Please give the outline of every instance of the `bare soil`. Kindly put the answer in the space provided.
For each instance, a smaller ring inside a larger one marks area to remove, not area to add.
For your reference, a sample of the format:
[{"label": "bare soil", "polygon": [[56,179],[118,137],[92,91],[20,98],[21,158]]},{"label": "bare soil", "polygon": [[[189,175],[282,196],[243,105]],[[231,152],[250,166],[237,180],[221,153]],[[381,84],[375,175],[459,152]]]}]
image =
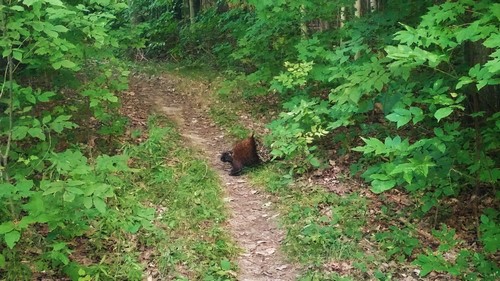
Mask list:
[{"label": "bare soil", "polygon": [[[138,74],[131,77],[130,91],[125,93],[124,99],[124,109],[132,120],[133,125],[138,126],[144,125],[146,116],[151,113],[163,114],[177,123],[179,131],[185,140],[185,144],[198,150],[211,166],[218,174],[224,190],[226,203],[230,216],[228,223],[228,229],[236,242],[242,250],[237,262],[239,270],[236,279],[253,281],[266,280],[295,280],[298,274],[298,270],[296,266],[286,261],[280,249],[280,245],[284,235],[283,230],[278,227],[278,214],[274,208],[270,197],[248,183],[245,176],[234,177],[228,175],[230,166],[220,162],[220,153],[231,148],[231,144],[235,141],[226,138],[222,129],[218,128],[210,118],[208,112],[210,105],[208,101],[211,93],[210,84],[179,77],[173,74],[163,74],[159,76],[147,76],[143,74]],[[252,123],[248,126],[259,126]]]}]

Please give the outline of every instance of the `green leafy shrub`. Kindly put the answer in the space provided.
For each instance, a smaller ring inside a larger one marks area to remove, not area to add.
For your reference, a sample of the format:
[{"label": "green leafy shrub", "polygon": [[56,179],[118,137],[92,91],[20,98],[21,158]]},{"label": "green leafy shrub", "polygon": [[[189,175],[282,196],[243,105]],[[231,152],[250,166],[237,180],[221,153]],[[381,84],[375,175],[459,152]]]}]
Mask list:
[{"label": "green leafy shrub", "polygon": [[[92,158],[86,156],[81,143],[76,142],[69,148],[68,142],[77,139],[79,124],[86,124],[93,118],[107,124],[112,124],[112,105],[117,103],[116,92],[127,88],[127,72],[122,69],[118,74],[110,70],[113,51],[121,38],[111,36],[108,32],[115,18],[114,14],[121,12],[127,6],[119,1],[93,1],[75,4],[59,1],[12,1],[3,5],[0,14],[2,32],[0,43],[3,59],[0,66],[5,74],[0,82],[0,100],[2,111],[0,118],[0,231],[0,274],[8,279],[31,280],[31,271],[50,272],[73,268],[77,274],[82,267],[71,260],[70,256],[74,249],[72,241],[75,237],[85,237],[92,229],[96,219],[109,215],[108,202],[114,198],[119,187],[115,175],[130,171],[127,165],[128,158],[123,155],[110,156],[102,155]],[[101,67],[91,67],[98,62],[105,62]],[[85,65],[91,69],[87,74],[82,70]],[[81,82],[87,78],[93,82]],[[28,261],[30,267],[22,265]],[[87,275],[81,272],[82,278]]]},{"label": "green leafy shrub", "polygon": [[484,214],[480,217],[481,223],[479,229],[481,233],[480,238],[484,248],[485,252],[490,253],[495,253],[499,251],[500,245],[500,237],[499,218],[499,214],[497,210],[487,209]]},{"label": "green leafy shrub", "polygon": [[393,258],[401,262],[402,261],[412,256],[416,248],[420,247],[420,241],[412,235],[412,231],[408,228],[400,229],[394,226],[390,226],[388,231],[383,232],[379,232],[375,234],[375,238],[381,245],[385,249],[387,254],[389,258]]},{"label": "green leafy shrub", "polygon": [[[326,129],[327,125],[322,117],[330,114],[327,102],[315,99],[307,100],[296,97],[284,105],[290,111],[280,114],[280,118],[272,122],[269,126],[272,132],[270,136],[272,152],[273,158],[285,158],[292,161],[296,161],[292,168],[294,173],[304,173],[311,165],[318,168],[321,164],[314,152],[318,147],[312,144],[314,140],[319,138],[329,133]],[[304,159],[305,163],[301,161]]]},{"label": "green leafy shrub", "polygon": [[443,226],[442,230],[432,232],[439,239],[440,244],[436,251],[427,250],[425,254],[419,254],[413,263],[421,267],[420,275],[425,276],[432,271],[443,272],[449,273],[453,276],[459,276],[466,280],[476,280],[479,278],[483,280],[496,280],[500,274],[500,269],[496,263],[489,260],[482,254],[473,252],[469,250],[464,250],[458,251],[456,248],[462,241],[456,239],[454,230]]},{"label": "green leafy shrub", "polygon": [[[437,204],[440,198],[456,195],[467,186],[462,183],[480,181],[490,185],[498,179],[498,170],[495,166],[496,160],[491,153],[499,144],[491,138],[494,131],[498,132],[496,122],[497,114],[484,117],[487,112],[467,110],[474,123],[484,122],[485,126],[471,128],[457,111],[465,110],[465,98],[474,98],[474,92],[480,90],[487,84],[498,84],[500,80],[494,78],[498,71],[486,71],[482,78],[468,81],[475,82],[475,90],[471,88],[465,89],[462,82],[468,78],[480,64],[465,70],[460,74],[452,73],[450,63],[459,59],[454,56],[456,50],[467,40],[475,41],[481,39],[487,42],[492,38],[487,28],[476,31],[476,37],[464,38],[464,32],[480,22],[488,26],[494,25],[494,20],[486,15],[477,18],[467,25],[459,26],[458,15],[463,14],[468,1],[463,1],[435,6],[424,16],[419,26],[415,29],[405,26],[406,30],[396,33],[395,39],[401,43],[397,46],[387,46],[386,50],[390,59],[387,65],[394,80],[410,87],[401,92],[399,100],[393,104],[385,118],[395,123],[399,129],[404,129],[411,121],[413,126],[420,125],[433,133],[424,133],[422,137],[410,136],[404,139],[399,135],[388,137],[382,142],[376,138],[364,139],[365,145],[354,149],[372,157],[382,159],[380,163],[367,170],[364,177],[372,183],[373,191],[379,192],[402,185],[412,192],[425,191],[422,208],[425,212]],[[497,58],[493,55],[490,61],[483,64],[486,69]],[[479,11],[489,12],[486,6],[480,5],[476,7]],[[412,74],[419,69],[424,69],[423,75]],[[433,78],[429,79],[430,73],[436,73]],[[388,94],[381,92],[381,98]]]},{"label": "green leafy shrub", "polygon": [[[341,126],[356,128],[368,120],[367,113],[380,110],[388,121],[394,124],[378,132],[376,136],[360,136],[364,144],[353,149],[363,153],[365,159],[372,163],[362,176],[372,185],[372,191],[379,193],[401,185],[414,194],[423,194],[421,202],[422,210],[427,212],[444,197],[455,196],[470,186],[480,184],[491,187],[499,178],[498,159],[494,152],[499,146],[497,139],[492,136],[499,133],[498,113],[487,110],[487,106],[471,108],[467,102],[488,90],[486,85],[498,85],[500,81],[498,77],[499,69],[492,67],[498,60],[497,52],[493,52],[484,62],[469,65],[462,60],[464,47],[475,43],[471,48],[494,48],[495,33],[491,32],[498,21],[487,3],[472,6],[476,13],[471,17],[461,17],[469,7],[470,1],[459,1],[433,6],[424,14],[416,29],[404,24],[404,29],[392,34],[396,44],[385,45],[385,53],[371,51],[371,46],[360,27],[367,23],[362,19],[347,26],[363,34],[353,33],[340,47],[330,50],[321,47],[319,37],[303,40],[299,45],[299,58],[314,62],[306,76],[296,69],[289,67],[288,73],[277,76],[274,88],[284,92],[293,89],[296,93],[280,118],[271,124],[273,154],[282,156],[300,153],[302,158],[309,157],[311,150],[315,150],[315,142]],[[312,87],[307,86],[318,82],[331,89],[328,100],[310,100]]]}]

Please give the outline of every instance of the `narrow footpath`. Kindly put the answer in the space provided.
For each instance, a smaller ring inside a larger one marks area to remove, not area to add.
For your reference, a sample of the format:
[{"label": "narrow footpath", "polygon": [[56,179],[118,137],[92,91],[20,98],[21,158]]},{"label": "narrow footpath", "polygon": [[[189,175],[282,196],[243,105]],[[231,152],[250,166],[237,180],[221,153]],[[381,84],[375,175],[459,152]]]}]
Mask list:
[{"label": "narrow footpath", "polygon": [[228,223],[228,229],[231,233],[233,238],[242,250],[238,260],[239,269],[237,279],[244,281],[262,281],[266,280],[281,281],[295,280],[298,273],[296,267],[285,260],[279,246],[285,234],[277,226],[278,216],[272,205],[269,196],[262,193],[248,184],[245,176],[233,177],[228,175],[229,166],[220,161],[220,152],[229,149],[233,141],[225,138],[222,130],[209,118],[207,97],[210,93],[209,85],[170,74],[150,77],[142,74],[137,74],[131,80],[131,90],[146,103],[150,104],[152,112],[165,115],[177,123],[179,131],[186,141],[186,145],[191,146],[200,151],[207,160],[210,166],[217,172],[224,187],[225,199],[230,216]]}]

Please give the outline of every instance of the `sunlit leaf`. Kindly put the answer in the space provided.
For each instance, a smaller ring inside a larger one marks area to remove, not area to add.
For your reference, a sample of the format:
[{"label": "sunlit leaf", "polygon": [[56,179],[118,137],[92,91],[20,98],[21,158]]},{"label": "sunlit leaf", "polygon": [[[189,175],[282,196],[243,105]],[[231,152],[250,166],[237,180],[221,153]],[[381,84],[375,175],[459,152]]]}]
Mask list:
[{"label": "sunlit leaf", "polygon": [[10,7],[10,9],[15,11],[22,12],[24,11],[24,8],[22,6],[16,5],[14,5]]},{"label": "sunlit leaf", "polygon": [[227,271],[231,269],[231,265],[230,261],[226,260],[222,260],[220,264],[221,265],[221,269]]},{"label": "sunlit leaf", "polygon": [[73,62],[69,60],[64,60],[60,62],[62,67],[69,68],[71,69],[72,68],[76,67],[76,64]]},{"label": "sunlit leaf", "polygon": [[12,57],[18,61],[22,61],[23,57],[23,56],[22,52],[16,49],[14,49],[12,53]]},{"label": "sunlit leaf", "polygon": [[27,133],[33,137],[34,137],[38,138],[43,141],[44,139],[45,141],[46,137],[42,129],[38,127],[34,128],[30,128]]},{"label": "sunlit leaf", "polygon": [[10,249],[14,249],[13,248],[18,241],[19,241],[21,234],[19,231],[13,230],[13,231],[6,233],[4,237],[6,244]]},{"label": "sunlit leaf", "polygon": [[63,193],[63,200],[66,202],[73,202],[75,198],[75,194],[71,192],[67,191]]},{"label": "sunlit leaf", "polygon": [[93,202],[92,197],[84,197],[83,199],[83,203],[85,207],[85,208],[89,209],[93,206]]},{"label": "sunlit leaf", "polygon": [[14,223],[10,221],[8,221],[1,224],[0,225],[0,234],[4,234],[10,232],[14,229]]},{"label": "sunlit leaf", "polygon": [[97,197],[93,197],[93,203],[96,209],[102,214],[106,213],[106,204],[101,198]]},{"label": "sunlit leaf", "polygon": [[394,180],[375,180],[371,182],[372,187],[371,189],[373,192],[378,194],[391,189],[396,185],[396,181]]},{"label": "sunlit leaf", "polygon": [[12,139],[15,140],[20,140],[25,138],[28,132],[29,128],[30,127],[24,126],[15,126],[12,131]]},{"label": "sunlit leaf", "polygon": [[449,107],[444,107],[446,108],[441,108],[436,111],[434,115],[438,122],[443,118],[444,118],[450,115],[453,111],[453,109]]}]

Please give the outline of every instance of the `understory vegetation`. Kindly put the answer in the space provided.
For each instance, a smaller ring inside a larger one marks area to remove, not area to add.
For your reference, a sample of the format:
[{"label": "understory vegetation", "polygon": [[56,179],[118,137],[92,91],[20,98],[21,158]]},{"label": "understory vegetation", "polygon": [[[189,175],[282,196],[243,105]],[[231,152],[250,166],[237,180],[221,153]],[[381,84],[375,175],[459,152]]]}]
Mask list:
[{"label": "understory vegetation", "polygon": [[125,55],[136,43],[141,46],[126,18],[127,4],[121,1],[0,1],[0,40],[2,80],[0,87],[0,280],[138,280],[149,278],[161,280],[233,280],[237,266],[234,262],[237,251],[225,228],[226,214],[218,178],[197,153],[185,147],[173,124],[159,118],[151,118],[146,126],[132,130],[129,117],[122,115],[120,95],[128,88],[129,66],[117,57]]},{"label": "understory vegetation", "polygon": [[66,277],[75,280],[140,280],[151,275],[162,280],[235,280],[237,250],[224,229],[226,215],[217,176],[197,154],[183,146],[174,125],[153,116],[144,130],[130,131],[130,119],[121,113],[121,95],[127,90],[132,67],[127,61],[135,60],[145,64],[159,60],[220,75],[224,78],[211,98],[211,117],[235,139],[248,136],[249,130],[238,114],[250,113],[259,123],[263,114],[269,134],[261,136],[273,159],[248,173],[251,182],[273,195],[286,235],[283,246],[289,258],[302,266],[301,280],[399,280],[406,278],[477,280],[497,280],[499,276],[500,221],[498,180],[500,176],[500,5],[493,0],[421,1],[357,0],[238,1],[200,0],[125,1],[121,0],[0,0],[0,69],[3,75],[0,84],[0,280],[28,280]]}]

